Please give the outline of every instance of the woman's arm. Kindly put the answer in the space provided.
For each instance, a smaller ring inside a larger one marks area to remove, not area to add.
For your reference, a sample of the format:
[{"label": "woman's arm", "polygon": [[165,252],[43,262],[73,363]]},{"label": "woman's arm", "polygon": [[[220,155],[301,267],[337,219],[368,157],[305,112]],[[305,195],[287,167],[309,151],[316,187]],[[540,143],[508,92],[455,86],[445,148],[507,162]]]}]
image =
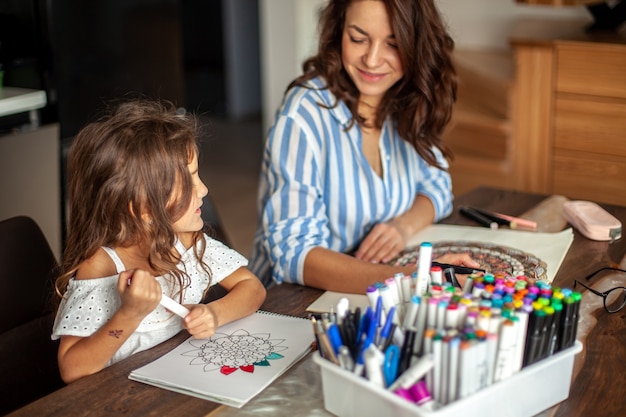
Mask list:
[{"label": "woman's arm", "polygon": [[433,223],[435,213],[433,205],[429,198],[419,194],[415,199],[411,208],[403,214],[387,222],[377,224],[364,239],[355,253],[355,258],[372,263],[387,263],[405,249],[409,238],[425,227]]},{"label": "woman's arm", "polygon": [[[349,293],[365,294],[368,286],[376,283],[381,282],[399,272],[410,276],[416,269],[416,265],[406,266],[392,266],[384,264],[376,264],[357,259],[349,255],[322,248],[315,248],[310,250],[305,260],[304,271],[304,279],[305,285],[326,290]],[[457,265],[479,268],[480,264],[471,258],[468,253],[462,254],[448,254],[437,259],[438,261]],[[465,276],[458,276],[460,282],[464,284]]]}]

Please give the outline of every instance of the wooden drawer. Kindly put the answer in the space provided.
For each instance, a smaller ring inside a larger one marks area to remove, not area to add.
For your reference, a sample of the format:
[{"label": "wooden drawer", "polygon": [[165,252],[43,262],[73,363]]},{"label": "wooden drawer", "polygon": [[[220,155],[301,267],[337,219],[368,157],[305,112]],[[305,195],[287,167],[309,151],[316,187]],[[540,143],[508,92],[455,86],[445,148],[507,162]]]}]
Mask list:
[{"label": "wooden drawer", "polygon": [[558,42],[556,46],[557,72],[556,87],[558,92],[565,92],[610,97],[626,98],[626,45],[620,44],[565,42]]},{"label": "wooden drawer", "polygon": [[573,199],[582,199],[626,206],[626,158],[607,156],[599,157],[595,154],[572,151],[562,151],[556,150],[553,161],[552,193],[561,194]]},{"label": "wooden drawer", "polygon": [[575,150],[600,154],[619,156],[626,158],[626,100],[597,98],[590,96],[583,96],[567,94],[559,94],[556,100],[554,144],[555,148]]}]

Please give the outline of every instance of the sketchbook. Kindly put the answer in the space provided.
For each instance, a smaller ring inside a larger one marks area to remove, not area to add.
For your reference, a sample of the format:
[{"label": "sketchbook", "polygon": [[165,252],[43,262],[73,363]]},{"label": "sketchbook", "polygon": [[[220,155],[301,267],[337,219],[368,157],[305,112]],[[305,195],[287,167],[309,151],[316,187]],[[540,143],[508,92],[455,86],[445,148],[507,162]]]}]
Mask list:
[{"label": "sketchbook", "polygon": [[251,315],[220,327],[214,335],[207,339],[197,339],[190,337],[177,347],[158,359],[131,372],[130,379],[184,394],[201,398],[239,408],[243,406],[310,351],[315,338],[310,321],[306,319],[260,311]]}]

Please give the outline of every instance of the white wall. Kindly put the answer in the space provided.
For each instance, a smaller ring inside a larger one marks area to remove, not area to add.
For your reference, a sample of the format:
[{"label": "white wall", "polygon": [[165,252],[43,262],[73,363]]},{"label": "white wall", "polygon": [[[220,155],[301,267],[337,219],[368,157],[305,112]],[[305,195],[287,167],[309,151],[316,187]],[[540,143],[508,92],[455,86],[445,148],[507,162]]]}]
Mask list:
[{"label": "white wall", "polygon": [[263,123],[264,132],[273,120],[274,114],[281,102],[283,94],[288,84],[300,73],[303,60],[315,51],[317,44],[317,20],[319,7],[323,4],[325,0],[259,0],[261,71],[261,84]]},{"label": "white wall", "polygon": [[517,4],[514,0],[436,0],[444,18],[448,23],[451,34],[455,41],[457,47],[461,48],[494,49],[508,49],[508,35],[510,28],[516,19],[529,17],[544,18],[578,18],[590,16],[584,7],[564,7],[530,6]]},{"label": "white wall", "polygon": [[[319,8],[324,4],[326,0],[260,0],[261,63],[262,105],[264,131],[270,126],[287,84],[300,73],[302,61],[315,50],[317,43],[317,20]],[[584,7],[556,7],[519,5],[513,0],[436,0],[458,48],[476,48],[499,49],[508,48],[508,32],[515,19],[527,17],[539,17],[554,18],[589,17],[588,13]]]}]

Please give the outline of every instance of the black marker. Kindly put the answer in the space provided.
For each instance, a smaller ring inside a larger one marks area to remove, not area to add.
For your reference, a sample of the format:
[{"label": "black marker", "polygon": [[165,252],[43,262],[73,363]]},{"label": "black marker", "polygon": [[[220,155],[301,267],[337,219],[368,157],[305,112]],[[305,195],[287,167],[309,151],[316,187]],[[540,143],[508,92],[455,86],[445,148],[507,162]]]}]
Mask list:
[{"label": "black marker", "polygon": [[483,273],[487,272],[483,269],[474,268],[463,266],[441,263],[433,261],[431,266],[437,266],[441,267],[443,271],[448,268],[453,268],[455,274],[459,274],[464,275],[482,272]]},{"label": "black marker", "polygon": [[463,206],[459,208],[459,212],[466,217],[477,222],[482,226],[487,227],[491,229],[498,229],[498,223],[492,220],[480,213],[476,211],[470,207]]}]

